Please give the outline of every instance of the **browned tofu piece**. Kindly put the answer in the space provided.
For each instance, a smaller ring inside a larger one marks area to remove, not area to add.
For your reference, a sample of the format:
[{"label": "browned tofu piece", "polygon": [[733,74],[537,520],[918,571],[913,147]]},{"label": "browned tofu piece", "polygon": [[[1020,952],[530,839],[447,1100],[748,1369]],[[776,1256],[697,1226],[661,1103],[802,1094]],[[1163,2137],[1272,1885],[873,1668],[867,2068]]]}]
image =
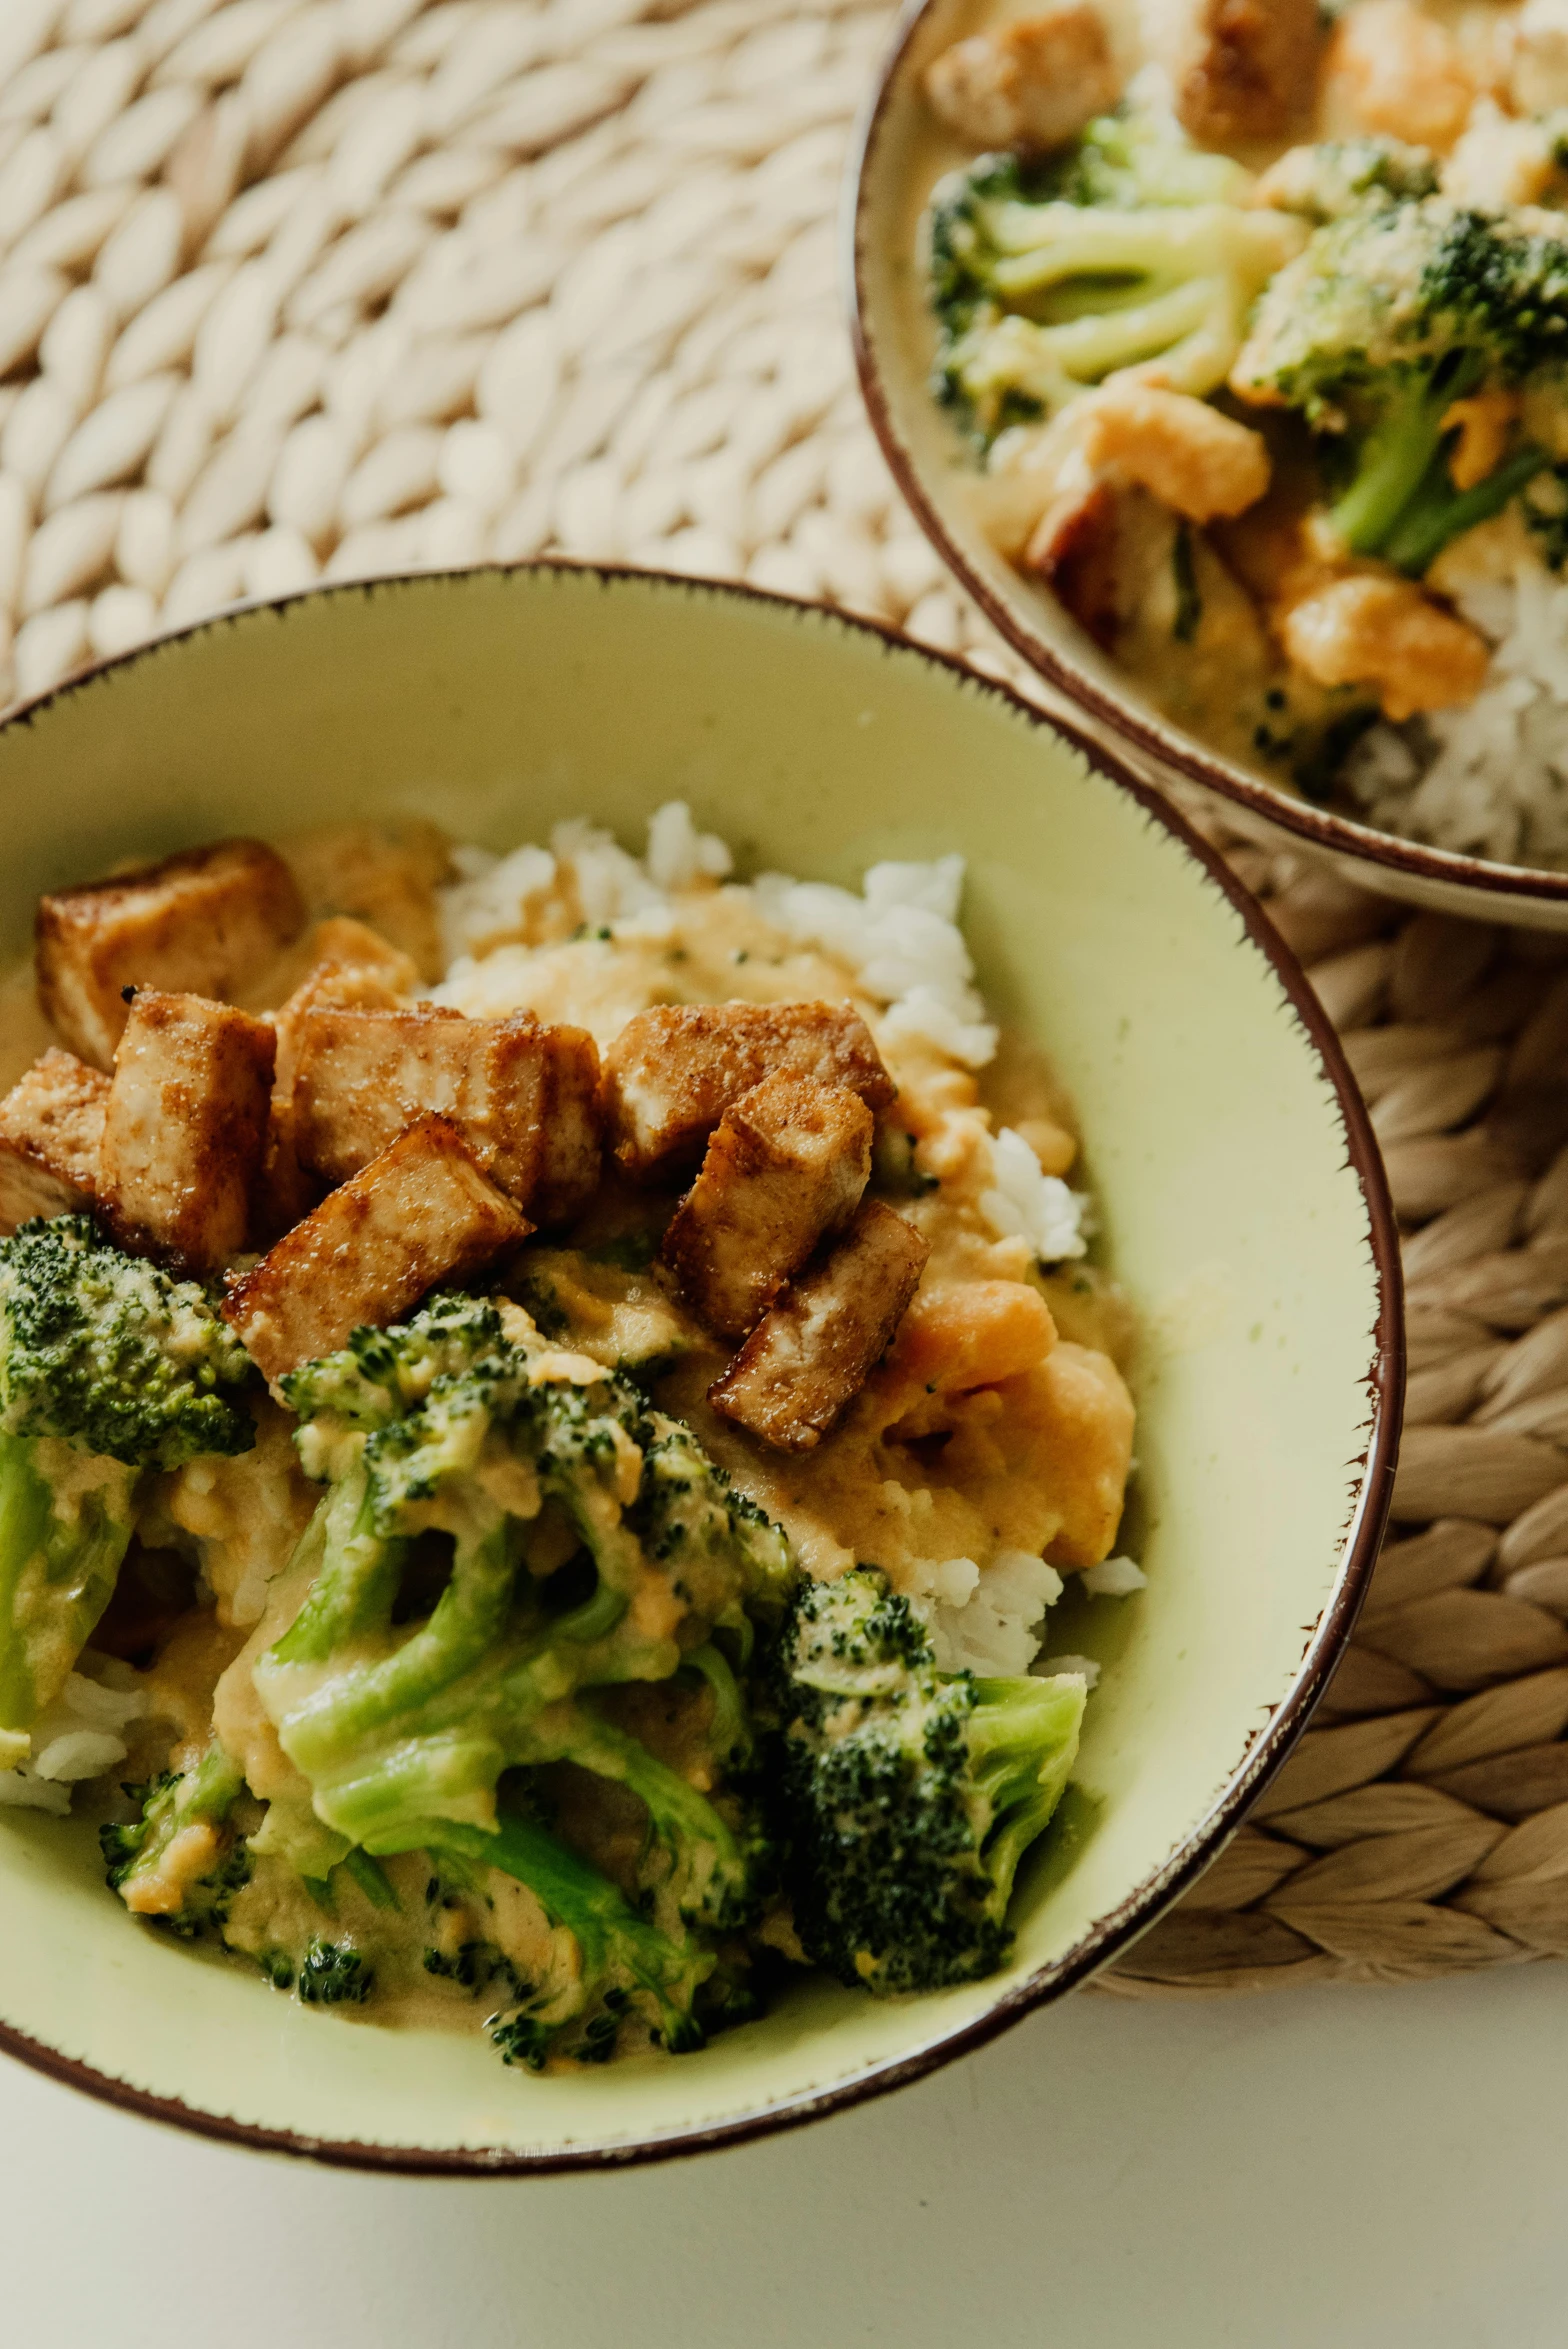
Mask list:
[{"label": "browned tofu piece", "polygon": [[482,1171],[452,1120],[429,1114],[413,1124],[280,1240],[253,1270],[232,1282],[222,1312],[268,1380],[343,1345],[355,1327],[393,1323],[439,1282],[468,1279],[502,1251],[520,1244],[533,1227]]},{"label": "browned tofu piece", "polygon": [[51,1048],[0,1102],[0,1231],[8,1233],[33,1216],[52,1216],[91,1208],[96,1198],[109,1078],[66,1052]]},{"label": "browned tofu piece", "polygon": [[1218,146],[1276,139],[1311,113],[1326,22],[1317,0],[1157,0],[1147,16],[1154,48],[1172,76],[1177,117],[1193,139],[1203,145]]},{"label": "browned tofu piece", "polygon": [[925,90],[934,112],[974,147],[1049,150],[1074,140],[1092,117],[1115,105],[1121,82],[1103,17],[1090,0],[1052,0],[1030,17],[1009,22],[963,40],[939,56],[925,72]]},{"label": "browned tofu piece", "polygon": [[811,1001],[768,1005],[741,1003],[653,1008],[629,1021],[606,1051],[603,1088],[608,1138],[621,1165],[638,1180],[658,1180],[694,1163],[731,1104],[772,1075],[806,1077],[852,1090],[874,1112],[889,1105],[896,1092],[864,1022],[848,1004]]},{"label": "browned tofu piece", "polygon": [[435,981],[446,967],[434,891],[451,876],[450,844],[439,828],[417,818],[385,826],[341,825],[325,827],[285,840],[282,849],[311,908],[358,917],[411,957],[423,978]]},{"label": "browned tofu piece", "polygon": [[107,1097],[98,1194],[105,1219],[124,1244],[155,1251],[190,1271],[214,1273],[247,1246],[260,1179],[274,1067],[275,1037],[270,1024],[200,996],[146,989],[136,994],[118,1049]]},{"label": "browned tofu piece", "polygon": [[808,1078],[781,1076],[766,1080],[730,1107],[709,1142],[702,1169],[667,1230],[661,1251],[692,1308],[718,1333],[739,1339],[751,1329],[827,1232],[841,1228],[854,1213],[869,1177],[874,1123],[871,1111],[854,1091]]},{"label": "browned tofu piece", "polygon": [[526,1011],[501,1019],[470,1020],[452,1011],[424,1007],[399,1011],[317,1008],[304,1015],[294,1090],[294,1106],[300,1162],[330,1182],[343,1179],[365,1164],[417,1115],[432,1110],[452,1118],[485,1171],[541,1226],[567,1221],[587,1204],[598,1184],[601,1163],[598,1054],[591,1035],[577,1028],[544,1025]]},{"label": "browned tofu piece", "polygon": [[259,841],[231,839],[95,884],[67,889],[41,898],[36,923],[36,963],[41,1007],[69,1046],[90,1063],[107,1071],[126,1023],[125,988],[146,987],[228,1000],[242,991],[303,928],[306,909],[284,860]]},{"label": "browned tofu piece", "polygon": [[809,1452],[830,1431],[893,1339],[929,1257],[929,1243],[910,1224],[877,1200],[863,1203],[848,1233],[775,1302],[707,1396],[718,1413],[772,1448],[793,1453]]},{"label": "browned tofu piece", "polygon": [[412,960],[357,920],[339,916],[316,924],[312,939],[319,955],[284,1004],[269,1016],[277,1037],[276,1063],[262,1186],[261,1219],[266,1236],[276,1238],[315,1206],[324,1187],[299,1158],[294,1092],[303,1022],[308,1012],[323,1008],[394,1009],[419,982]]}]

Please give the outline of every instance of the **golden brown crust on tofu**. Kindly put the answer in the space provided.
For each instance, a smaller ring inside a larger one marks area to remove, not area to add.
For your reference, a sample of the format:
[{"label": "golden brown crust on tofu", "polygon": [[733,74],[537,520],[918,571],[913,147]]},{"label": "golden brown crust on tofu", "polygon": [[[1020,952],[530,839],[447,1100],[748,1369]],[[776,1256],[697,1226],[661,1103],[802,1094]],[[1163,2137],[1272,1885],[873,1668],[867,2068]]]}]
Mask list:
[{"label": "golden brown crust on tofu", "polygon": [[351,825],[324,827],[287,839],[282,847],[306,901],[314,910],[358,917],[413,960],[423,978],[432,982],[441,976],[446,962],[434,892],[451,874],[450,844],[441,829],[420,819],[385,826]]},{"label": "golden brown crust on tofu", "polygon": [[863,1203],[848,1233],[775,1302],[707,1396],[719,1414],[774,1449],[796,1453],[810,1451],[829,1432],[894,1338],[929,1255],[929,1243],[910,1224],[877,1200]]},{"label": "golden brown crust on tofu", "polygon": [[431,1114],[419,1119],[288,1233],[253,1270],[232,1282],[222,1312],[268,1380],[344,1344],[354,1327],[392,1323],[440,1281],[468,1279],[503,1250],[519,1245],[533,1227],[484,1173],[451,1119]]},{"label": "golden brown crust on tofu", "polygon": [[50,1048],[0,1102],[0,1232],[9,1233],[34,1215],[52,1216],[89,1209],[95,1201],[109,1079],[69,1053]]},{"label": "golden brown crust on tofu", "polygon": [[854,1091],[873,1113],[890,1106],[896,1091],[863,1020],[847,1003],[814,1001],[764,1005],[745,1003],[656,1007],[628,1021],[605,1054],[603,1094],[608,1139],[621,1166],[637,1180],[659,1180],[694,1162],[731,1105],[772,1075],[807,1077]]},{"label": "golden brown crust on tofu", "polygon": [[853,1214],[869,1177],[874,1119],[857,1093],[808,1078],[780,1076],[767,1080],[732,1105],[711,1137],[700,1174],[666,1231],[662,1252],[690,1306],[717,1332],[738,1339],[750,1330],[827,1232],[841,1228]]},{"label": "golden brown crust on tofu", "polygon": [[98,1195],[105,1220],[125,1245],[153,1250],[186,1269],[217,1272],[248,1244],[261,1172],[274,1067],[275,1037],[270,1024],[200,996],[144,988],[132,1003],[108,1090]]},{"label": "golden brown crust on tofu", "polygon": [[432,1007],[395,1011],[320,1007],[303,1016],[293,1099],[300,1162],[331,1182],[356,1172],[421,1112],[449,1115],[488,1174],[541,1226],[567,1221],[585,1207],[597,1187],[601,1166],[598,1053],[592,1037],[582,1029],[546,1025],[527,1012],[478,1021]]},{"label": "golden brown crust on tofu", "polygon": [[293,1098],[304,1015],[318,1009],[395,1009],[419,981],[412,960],[355,919],[339,916],[317,924],[312,937],[319,956],[284,1004],[269,1016],[277,1034],[277,1052],[262,1185],[261,1220],[266,1237],[276,1237],[308,1213],[321,1196],[322,1184],[300,1161]]},{"label": "golden brown crust on tofu", "polygon": [[1311,110],[1323,40],[1323,20],[1317,0],[1158,0],[1153,22],[1156,43],[1173,79],[1176,112],[1184,128],[1202,145],[1226,145],[1279,138]]},{"label": "golden brown crust on tofu", "polygon": [[288,866],[270,847],[243,838],[180,854],[114,878],[45,895],[39,902],[36,926],[36,962],[41,1008],[65,1040],[84,1060],[107,1071],[126,1023],[125,988],[144,987],[227,1000],[240,993],[304,927],[305,908]]},{"label": "golden brown crust on tofu", "polygon": [[1057,0],[1033,14],[961,41],[938,57],[924,74],[928,100],[940,118],[977,147],[1047,150],[1074,140],[1093,116],[1111,109],[1119,95],[1120,79],[1103,19],[1089,0]]}]

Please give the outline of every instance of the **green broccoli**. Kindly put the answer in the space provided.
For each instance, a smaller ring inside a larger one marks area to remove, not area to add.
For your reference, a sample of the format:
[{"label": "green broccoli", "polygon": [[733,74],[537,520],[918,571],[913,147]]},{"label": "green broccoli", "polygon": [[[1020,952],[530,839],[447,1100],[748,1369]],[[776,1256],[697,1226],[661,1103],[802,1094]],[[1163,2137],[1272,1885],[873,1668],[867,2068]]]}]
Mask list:
[{"label": "green broccoli", "polygon": [[[296,1620],[254,1668],[255,1687],[289,1757],[310,1783],[317,1819],[370,1854],[457,1850],[518,1874],[526,1850],[544,1871],[534,1887],[547,1911],[576,1934],[574,1900],[591,1919],[626,1905],[609,1881],[534,1826],[500,1828],[495,1793],[504,1773],[570,1763],[637,1796],[647,1820],[635,1891],[662,1952],[658,1966],[690,1990],[713,1969],[714,1951],[689,1937],[732,1933],[753,1913],[771,1858],[748,1793],[735,1784],[704,1793],[617,1721],[604,1693],[626,1684],[680,1681],[690,1695],[707,1688],[713,1778],[750,1746],[744,1705],[720,1639],[745,1656],[752,1612],[777,1621],[795,1573],[784,1535],[731,1487],[686,1429],[650,1408],[628,1382],[607,1371],[587,1386],[533,1374],[536,1359],[506,1337],[493,1306],[440,1298],[403,1328],[358,1335],[341,1354],[306,1366],[283,1382],[287,1401],[309,1415],[297,1438],[306,1469],[329,1482],[297,1561],[312,1577]],[[548,1503],[570,1527],[578,1552],[539,1579],[527,1567],[535,1523]]]},{"label": "green broccoli", "polygon": [[1360,202],[1316,231],[1304,252],[1278,275],[1262,297],[1230,382],[1240,397],[1297,409],[1318,433],[1327,471],[1340,477],[1330,519],[1339,538],[1352,553],[1379,555],[1412,575],[1420,575],[1456,535],[1501,511],[1549,461],[1530,443],[1513,449],[1482,483],[1459,492],[1449,474],[1454,402],[1486,390],[1556,389],[1568,351],[1568,239],[1432,196],[1400,200],[1374,189]]},{"label": "green broccoli", "polygon": [[374,1986],[374,1971],[361,1952],[348,1943],[316,1936],[311,1939],[299,1968],[295,1986],[302,2003],[320,2005],[363,2004]]},{"label": "green broccoli", "polygon": [[1116,370],[1157,360],[1163,384],[1202,396],[1220,388],[1242,342],[1250,305],[1269,277],[1302,245],[1307,227],[1287,214],[1245,206],[1249,175],[1225,158],[1202,154],[1147,118],[1120,116],[1092,123],[1077,147],[1032,174],[1012,155],[988,155],[943,181],[934,193],[925,231],[930,298],[941,332],[934,387],[940,401],[961,411],[982,446],[1011,424],[1052,415]]},{"label": "green broccoli", "polygon": [[174,1470],[201,1454],[239,1454],[253,1446],[256,1430],[240,1391],[253,1377],[252,1365],[202,1290],[112,1246],[88,1217],[28,1222],[0,1245],[0,1768],[26,1759],[32,1726],[63,1684],[108,1601],[134,1528],[138,1484],[144,1470]]},{"label": "green broccoli", "polygon": [[1291,149],[1268,172],[1259,192],[1275,207],[1323,224],[1355,210],[1370,196],[1415,201],[1438,193],[1440,172],[1430,151],[1389,138],[1371,136],[1343,141],[1331,141]]},{"label": "green broccoli", "polygon": [[537,2071],[554,2055],[592,2063],[608,2059],[624,2020],[636,2016],[670,2053],[688,2052],[704,2044],[706,2033],[698,2012],[699,1995],[718,1964],[715,1951],[692,1938],[675,1938],[641,1916],[610,1881],[558,1838],[529,1818],[514,1814],[501,1817],[494,1833],[430,1820],[423,1844],[437,1860],[474,1869],[495,1868],[531,1889],[551,1923],[570,1937],[566,1962],[542,1985],[520,1985],[511,1966],[508,2001],[491,2022],[491,2037],[505,2060]]},{"label": "green broccoli", "polygon": [[981,1978],[1004,1963],[1012,1943],[1005,1914],[1019,1860],[1052,1818],[1077,1752],[1085,1689],[1078,1679],[985,1679],[938,1672],[929,1637],[909,1606],[875,1569],[856,1569],[834,1583],[802,1586],[776,1656],[782,1807],[789,1847],[786,1871],[797,1931],[808,1954],[840,1979],[881,1993],[931,1989]]},{"label": "green broccoli", "polygon": [[241,1772],[215,1740],[195,1767],[186,1773],[164,1773],[144,1786],[124,1788],[140,1813],[130,1824],[107,1824],[98,1831],[109,1884],[133,1910],[186,1939],[224,1928],[234,1897],[250,1878],[250,1856],[231,1828],[231,1815],[244,1784]]}]

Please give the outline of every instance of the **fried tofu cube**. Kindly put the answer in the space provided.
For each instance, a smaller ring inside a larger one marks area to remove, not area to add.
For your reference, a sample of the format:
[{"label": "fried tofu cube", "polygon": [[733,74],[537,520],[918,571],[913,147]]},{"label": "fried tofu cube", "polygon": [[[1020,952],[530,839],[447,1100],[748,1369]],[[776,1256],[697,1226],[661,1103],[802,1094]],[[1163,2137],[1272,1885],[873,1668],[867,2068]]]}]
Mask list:
[{"label": "fried tofu cube", "polygon": [[67,1043],[85,1061],[107,1071],[126,1024],[126,989],[143,987],[229,1000],[238,994],[300,933],[306,912],[293,877],[280,856],[259,841],[237,839],[181,854],[114,878],[45,895],[37,908],[36,964],[41,1007]]},{"label": "fried tofu cube", "polygon": [[254,1269],[233,1281],[221,1310],[268,1380],[343,1345],[356,1326],[386,1325],[408,1312],[435,1284],[468,1279],[503,1251],[522,1243],[533,1227],[482,1170],[453,1122],[437,1114],[419,1118],[281,1239]]},{"label": "fried tofu cube", "polygon": [[1155,0],[1148,18],[1154,47],[1171,74],[1178,119],[1200,145],[1224,146],[1278,138],[1311,110],[1323,37],[1323,21],[1318,0]]},{"label": "fried tofu cube", "polygon": [[96,1200],[109,1078],[66,1052],[51,1048],[0,1102],[0,1232],[9,1233],[32,1216],[52,1216],[89,1209]]},{"label": "fried tofu cube", "polygon": [[1353,574],[1335,581],[1288,607],[1279,619],[1281,639],[1292,662],[1314,680],[1329,686],[1364,685],[1377,692],[1387,718],[1400,724],[1418,712],[1467,705],[1479,694],[1490,662],[1490,648],[1479,632],[1428,596],[1414,581]]},{"label": "fried tofu cube", "polygon": [[1261,499],[1270,485],[1270,460],[1264,436],[1220,413],[1204,400],[1141,382],[1121,380],[1085,397],[1079,442],[1086,460],[1093,469],[1113,468],[1119,477],[1149,491],[1163,506],[1198,524],[1241,514]]},{"label": "fried tofu cube", "polygon": [[197,995],[143,989],[132,1003],[108,1090],[100,1166],[99,1199],[106,1221],[125,1244],[155,1251],[192,1272],[215,1273],[248,1244],[263,1161],[274,1067],[275,1036],[269,1023]]},{"label": "fried tofu cube", "polygon": [[1073,141],[1095,115],[1110,110],[1120,93],[1120,79],[1103,18],[1089,0],[1056,0],[1037,14],[962,40],[939,56],[925,72],[925,90],[933,111],[965,140],[980,148],[1050,149]]},{"label": "fried tofu cube", "polygon": [[285,1003],[269,1016],[277,1034],[276,1061],[262,1189],[262,1221],[269,1236],[277,1236],[310,1211],[321,1195],[322,1185],[300,1161],[294,1098],[302,1025],[307,1013],[320,1009],[395,1009],[420,981],[411,959],[354,918],[338,917],[317,924],[311,938],[317,957]]},{"label": "fried tofu cube", "polygon": [[707,1396],[720,1415],[774,1449],[792,1453],[810,1452],[833,1427],[895,1336],[929,1255],[929,1244],[913,1226],[876,1199],[863,1203],[846,1235],[784,1292],[764,1317]]},{"label": "fried tofu cube", "polygon": [[294,1089],[294,1109],[300,1162],[331,1182],[356,1172],[422,1111],[449,1115],[488,1174],[541,1226],[568,1221],[587,1204],[598,1184],[601,1164],[598,1053],[586,1030],[542,1024],[529,1012],[480,1021],[432,1007],[396,1011],[319,1007],[303,1016]]},{"label": "fried tofu cube", "polygon": [[435,890],[452,876],[449,839],[434,824],[414,819],[385,826],[355,824],[323,827],[285,841],[282,847],[305,899],[313,909],[357,917],[414,960],[422,977],[432,982],[442,976],[445,962]]},{"label": "fried tofu cube", "polygon": [[782,1076],[767,1080],[732,1105],[711,1137],[700,1174],[669,1225],[661,1250],[687,1301],[712,1329],[731,1338],[744,1337],[826,1234],[842,1227],[854,1213],[869,1178],[874,1120],[863,1100],[845,1087],[823,1085],[813,1079]]},{"label": "fried tofu cube", "polygon": [[788,1075],[848,1088],[874,1112],[890,1106],[896,1091],[864,1022],[848,1003],[812,1001],[765,1005],[741,1003],[653,1008],[629,1020],[605,1053],[603,1094],[608,1138],[622,1167],[639,1181],[660,1181],[695,1163],[729,1107],[772,1075]]}]

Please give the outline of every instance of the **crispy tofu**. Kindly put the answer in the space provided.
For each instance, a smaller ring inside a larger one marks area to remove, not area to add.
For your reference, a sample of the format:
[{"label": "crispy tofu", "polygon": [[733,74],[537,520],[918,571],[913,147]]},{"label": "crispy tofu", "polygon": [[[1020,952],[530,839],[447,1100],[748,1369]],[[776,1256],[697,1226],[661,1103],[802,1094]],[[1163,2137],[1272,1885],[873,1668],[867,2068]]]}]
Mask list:
[{"label": "crispy tofu", "polygon": [[286,840],[282,847],[305,899],[313,910],[358,917],[413,960],[424,980],[440,978],[446,964],[434,891],[451,876],[450,843],[438,827],[418,819],[386,826],[348,825],[324,827]]},{"label": "crispy tofu", "polygon": [[1120,80],[1103,17],[1088,0],[1056,0],[1029,18],[1010,22],[960,41],[937,58],[925,72],[925,90],[934,112],[963,138],[979,148],[1051,149],[1074,140],[1094,115],[1111,110],[1120,94]]},{"label": "crispy tofu", "polygon": [[270,1025],[236,1009],[190,994],[143,989],[132,1002],[107,1095],[98,1194],[105,1220],[125,1244],[157,1252],[193,1272],[214,1273],[248,1245],[261,1173],[274,1068],[275,1037]]},{"label": "crispy tofu", "polygon": [[1319,0],[1155,0],[1148,18],[1155,49],[1172,76],[1177,117],[1197,143],[1217,147],[1279,138],[1311,111],[1324,35]]},{"label": "crispy tofu", "polygon": [[811,1451],[832,1428],[894,1338],[929,1255],[929,1243],[909,1223],[876,1199],[863,1203],[848,1232],[774,1303],[707,1396],[719,1414],[772,1448],[793,1453]]},{"label": "crispy tofu", "polygon": [[851,1090],[874,1112],[890,1106],[896,1091],[862,1018],[845,1002],[810,1001],[767,1005],[740,1003],[653,1008],[628,1021],[605,1055],[603,1094],[608,1139],[621,1166],[638,1181],[660,1180],[696,1163],[713,1131],[733,1104],[772,1075],[807,1077]]},{"label": "crispy tofu", "polygon": [[597,1187],[601,1164],[598,1053],[590,1034],[578,1028],[545,1025],[528,1012],[478,1021],[432,1007],[395,1011],[320,1007],[302,1018],[293,1100],[300,1162],[328,1181],[340,1181],[363,1166],[417,1115],[430,1110],[451,1117],[482,1167],[540,1226],[568,1221],[585,1206]]},{"label": "crispy tofu", "polygon": [[241,993],[304,927],[305,908],[289,868],[275,852],[256,840],[227,840],[111,879],[46,895],[39,903],[36,930],[36,965],[41,1006],[67,1044],[85,1061],[107,1071],[126,1023],[126,988],[143,987],[228,1000]]},{"label": "crispy tofu", "polygon": [[283,1005],[269,1016],[278,1038],[262,1190],[262,1220],[268,1236],[278,1236],[311,1210],[323,1187],[299,1158],[294,1098],[302,1025],[307,1013],[320,1009],[395,1009],[420,981],[411,959],[354,918],[340,916],[317,923],[311,937],[317,957]]},{"label": "crispy tofu", "polygon": [[222,1312],[268,1380],[343,1345],[354,1328],[393,1323],[439,1282],[466,1280],[504,1250],[520,1245],[533,1227],[481,1169],[456,1126],[444,1116],[424,1115],[278,1242],[255,1268],[232,1282]]},{"label": "crispy tofu", "polygon": [[869,1178],[874,1119],[857,1093],[808,1078],[780,1076],[766,1080],[730,1107],[709,1142],[701,1172],[666,1231],[662,1252],[689,1304],[714,1331],[739,1339],[751,1329],[827,1232],[841,1228],[854,1213]]},{"label": "crispy tofu", "polygon": [[32,1216],[53,1216],[88,1209],[95,1203],[109,1078],[66,1052],[51,1048],[0,1102],[0,1232],[9,1233]]}]

